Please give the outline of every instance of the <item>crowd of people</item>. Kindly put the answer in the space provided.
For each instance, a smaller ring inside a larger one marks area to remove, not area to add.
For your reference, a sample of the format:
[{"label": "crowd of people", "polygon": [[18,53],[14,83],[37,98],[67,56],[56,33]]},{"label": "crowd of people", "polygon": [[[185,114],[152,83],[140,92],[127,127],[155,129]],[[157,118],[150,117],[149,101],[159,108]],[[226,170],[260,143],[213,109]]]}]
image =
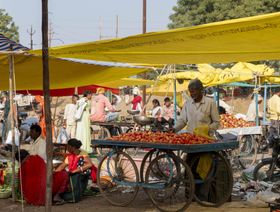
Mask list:
[{"label": "crowd of people", "polygon": [[[64,155],[64,160],[61,165],[55,168],[53,175],[54,180],[53,185],[53,194],[54,202],[61,204],[65,202],[75,202],[79,201],[88,184],[90,177],[95,183],[97,171],[88,154],[92,152],[91,143],[91,121],[96,123],[113,121],[118,119],[120,111],[117,107],[122,100],[118,95],[112,95],[111,102],[107,96],[104,88],[98,88],[95,94],[86,90],[81,98],[77,95],[72,95],[72,102],[66,105],[64,112],[64,127],[68,137],[67,142],[67,154]],[[220,125],[220,113],[229,113],[232,109],[223,107],[226,103],[220,104],[219,110],[212,96],[205,95],[204,88],[200,80],[196,79],[190,81],[188,87],[189,97],[185,102],[182,108],[176,106],[168,96],[164,98],[163,104],[157,99],[152,99],[152,110],[147,112],[155,120],[154,124],[158,130],[162,131],[166,127],[169,132],[178,132],[184,128],[190,133],[194,133],[199,128],[207,128],[207,134],[211,137]],[[36,96],[34,100],[37,103],[36,112],[39,116],[38,123],[30,125],[30,138],[32,141],[28,149],[23,149],[17,152],[17,157],[21,165],[23,175],[22,177],[26,184],[23,185],[24,195],[27,201],[33,204],[44,204],[45,193],[44,190],[45,181],[38,186],[32,186],[32,184],[46,178],[45,168],[46,164],[46,143],[45,139],[46,133],[44,103],[43,97]],[[279,123],[280,107],[280,92],[273,95],[268,102],[268,112],[270,116],[271,123],[269,141],[272,141]],[[126,105],[131,105],[131,110],[137,111],[141,114],[143,110],[142,98],[139,90],[136,86],[132,91],[133,99],[125,98]],[[6,138],[9,130],[9,123],[11,118],[17,119],[15,117],[11,117],[9,100],[7,95],[5,101],[3,134]],[[256,106],[255,101],[253,98],[246,116],[247,121],[255,121],[256,117]],[[11,143],[5,143],[4,149],[11,151]],[[259,94],[258,99],[258,106],[262,103],[263,99]],[[36,166],[37,172],[31,172],[32,168]],[[175,122],[175,116],[179,115],[176,124]],[[39,193],[42,195],[34,195]]]}]

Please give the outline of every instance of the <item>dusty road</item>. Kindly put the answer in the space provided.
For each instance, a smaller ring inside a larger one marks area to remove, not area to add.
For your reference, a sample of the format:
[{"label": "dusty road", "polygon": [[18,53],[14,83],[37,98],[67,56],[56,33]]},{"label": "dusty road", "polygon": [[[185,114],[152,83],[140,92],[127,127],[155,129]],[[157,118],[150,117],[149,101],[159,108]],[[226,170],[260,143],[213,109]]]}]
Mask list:
[{"label": "dusty road", "polygon": [[[53,212],[70,212],[74,211],[85,212],[133,212],[137,211],[144,212],[152,212],[158,211],[154,207],[151,202],[146,195],[141,191],[140,191],[135,201],[130,205],[124,208],[111,206],[102,196],[87,197],[78,203],[72,204],[67,204],[60,206],[53,206]],[[190,206],[187,211],[194,212],[267,212],[270,210],[267,208],[249,208],[242,202],[231,202],[226,204],[219,208],[207,208],[199,206],[195,203]],[[21,212],[21,203],[14,203],[10,200],[0,200],[0,212],[16,211]],[[45,207],[24,206],[24,212],[45,212]]]}]

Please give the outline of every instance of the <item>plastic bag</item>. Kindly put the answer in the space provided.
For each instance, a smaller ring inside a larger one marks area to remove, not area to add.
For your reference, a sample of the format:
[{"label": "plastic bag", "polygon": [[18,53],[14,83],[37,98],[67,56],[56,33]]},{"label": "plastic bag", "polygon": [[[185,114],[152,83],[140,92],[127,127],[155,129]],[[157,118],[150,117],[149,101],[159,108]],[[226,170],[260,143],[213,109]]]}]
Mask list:
[{"label": "plastic bag", "polygon": [[254,207],[261,207],[259,208],[267,207],[267,203],[266,203],[263,201],[259,199],[258,198],[256,193],[254,192],[247,192],[247,194],[245,196],[246,200],[246,204]]},{"label": "plastic bag", "polygon": [[57,143],[63,144],[68,143],[66,142],[70,139],[65,129],[65,128],[62,127],[60,130],[59,134],[57,138]]},{"label": "plastic bag", "polygon": [[[18,146],[19,146],[20,134],[19,130],[16,128],[14,129],[15,141],[15,145]],[[11,129],[8,133],[7,138],[5,144],[9,144],[12,145],[12,131]]]},{"label": "plastic bag", "polygon": [[264,202],[272,202],[276,200],[274,199],[280,198],[280,194],[279,193],[275,193],[271,191],[271,188],[268,188],[268,189],[262,192],[260,192],[257,194],[257,198]]},{"label": "plastic bag", "polygon": [[195,128],[193,132],[194,134],[199,136],[211,139],[213,139],[213,138],[209,136],[209,126],[207,125],[202,124],[204,125],[200,125]]}]

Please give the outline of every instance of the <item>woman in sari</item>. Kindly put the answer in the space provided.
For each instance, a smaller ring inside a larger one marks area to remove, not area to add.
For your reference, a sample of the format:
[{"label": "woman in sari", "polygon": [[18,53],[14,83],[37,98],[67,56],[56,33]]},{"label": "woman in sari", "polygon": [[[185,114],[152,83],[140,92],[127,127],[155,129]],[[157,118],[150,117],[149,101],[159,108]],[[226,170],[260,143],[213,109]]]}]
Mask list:
[{"label": "woman in sari", "polygon": [[39,117],[38,116],[39,120],[39,124],[42,130],[41,136],[42,135],[45,139],[46,137],[46,129],[45,118],[44,101],[43,97],[42,97],[38,95],[39,96],[35,96],[35,100],[38,105],[36,106],[38,107],[36,111],[36,113],[37,113]]},{"label": "woman in sari", "polygon": [[90,110],[91,106],[90,104],[92,96],[92,92],[90,91],[85,91],[83,97],[77,103],[77,110],[75,115],[76,121],[77,119],[76,138],[81,141],[82,141],[82,148],[89,153],[90,151],[91,153],[91,140],[90,121]]},{"label": "woman in sari", "polygon": [[[23,149],[16,153],[15,157],[21,164],[20,170],[21,174],[21,184],[24,198],[27,203],[34,205],[45,205],[46,191],[46,164],[40,156],[36,155],[30,155],[27,151]],[[61,198],[62,194],[66,191],[69,183],[69,178],[67,172],[64,170],[56,172],[53,173],[53,183],[52,188],[53,202],[56,204],[63,204],[64,200]]]},{"label": "woman in sari", "polygon": [[[46,138],[46,128],[45,117],[45,113],[44,100],[42,96],[37,95],[36,97],[35,95],[35,100],[37,104],[37,108],[36,112],[38,115],[39,123],[38,123],[42,130],[41,136],[44,138]],[[56,139],[55,136],[55,131],[53,123],[52,124],[52,133],[53,141],[57,140]]]},{"label": "woman in sari", "polygon": [[59,172],[60,172],[66,168],[67,166],[69,171],[70,177],[70,190],[62,195],[63,199],[68,202],[78,202],[81,198],[85,190],[86,190],[89,178],[90,177],[92,178],[93,182],[96,182],[96,174],[97,170],[96,168],[92,163],[86,151],[80,149],[81,145],[82,147],[82,142],[76,139],[69,139],[67,147],[68,153],[63,164],[62,164],[54,171]]}]

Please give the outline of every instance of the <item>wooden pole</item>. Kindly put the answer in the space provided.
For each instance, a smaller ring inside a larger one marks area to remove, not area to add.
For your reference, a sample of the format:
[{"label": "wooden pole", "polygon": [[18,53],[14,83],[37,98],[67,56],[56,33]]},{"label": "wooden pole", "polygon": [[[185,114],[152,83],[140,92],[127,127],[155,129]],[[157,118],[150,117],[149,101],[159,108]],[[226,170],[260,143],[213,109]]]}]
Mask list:
[{"label": "wooden pole", "polygon": [[9,92],[10,106],[10,110],[11,122],[12,140],[12,195],[13,201],[16,201],[15,188],[15,129],[14,116],[13,97],[13,64],[13,56],[11,53],[9,56]]},{"label": "wooden pole", "polygon": [[51,212],[52,200],[52,168],[53,170],[52,163],[52,154],[53,150],[52,135],[51,112],[50,103],[49,68],[49,62],[48,39],[48,0],[42,0],[42,51],[43,73],[43,79],[44,101],[44,110],[45,114],[46,132],[46,143],[47,165],[46,188],[46,196],[45,211],[47,212]]},{"label": "wooden pole", "polygon": [[[143,26],[142,31],[142,33],[145,34],[146,32],[146,26],[147,20],[146,22],[147,12],[147,0],[143,0],[143,14],[142,21],[143,23],[142,28]],[[143,91],[142,95],[143,99],[143,105],[146,105],[147,102],[146,97],[147,96],[146,91],[146,84],[145,86],[144,84],[143,88],[142,92]],[[147,74],[145,72],[143,75],[144,80],[145,79],[147,78]],[[146,110],[144,107],[143,112],[145,114],[146,114]]]}]

